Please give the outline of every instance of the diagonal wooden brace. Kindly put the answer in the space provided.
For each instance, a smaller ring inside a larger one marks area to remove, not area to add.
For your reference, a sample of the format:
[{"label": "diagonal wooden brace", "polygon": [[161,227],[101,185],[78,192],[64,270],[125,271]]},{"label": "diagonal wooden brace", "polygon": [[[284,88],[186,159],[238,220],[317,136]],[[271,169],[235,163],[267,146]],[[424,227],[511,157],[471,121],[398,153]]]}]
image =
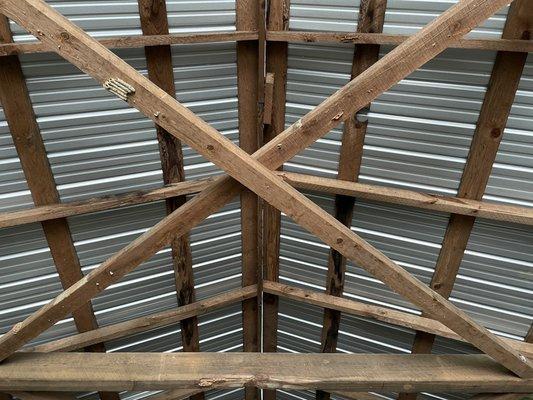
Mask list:
[{"label": "diagonal wooden brace", "polygon": [[[371,273],[390,287],[423,309],[425,313],[440,321],[458,334],[520,376],[533,377],[533,368],[531,362],[473,320],[467,315],[389,259],[269,170],[277,167],[328,131],[437,54],[511,0],[463,0],[351,82],[294,125],[278,136],[276,140],[250,156],[226,139],[210,126],[50,7],[40,0],[0,0],[0,10],[85,72],[103,84],[110,79],[119,79],[134,89],[126,92],[127,101],[168,131],[186,142],[233,177],[341,253]],[[221,206],[235,196],[241,189],[240,184],[228,177],[219,179],[194,199],[183,206],[52,301],[0,338],[0,356],[2,360],[141,263],[169,242],[170,238],[184,233],[205,217],[207,212]],[[184,215],[191,216],[190,220],[179,220]]]}]

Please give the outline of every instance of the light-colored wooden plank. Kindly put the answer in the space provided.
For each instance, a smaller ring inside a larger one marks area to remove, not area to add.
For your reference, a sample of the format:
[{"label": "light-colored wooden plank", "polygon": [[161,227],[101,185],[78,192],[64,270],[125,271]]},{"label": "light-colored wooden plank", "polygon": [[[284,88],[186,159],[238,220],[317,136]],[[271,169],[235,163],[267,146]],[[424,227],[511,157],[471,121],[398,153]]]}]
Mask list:
[{"label": "light-colored wooden plank", "polygon": [[533,380],[518,378],[487,356],[481,355],[388,355],[342,354],[222,353],[115,353],[105,354],[83,353],[18,354],[0,366],[0,390],[44,390],[65,391],[98,389],[135,391],[198,388],[205,389],[236,388],[246,386],[255,386],[260,388],[311,389],[390,392],[399,390],[467,393],[471,391],[504,393],[509,391],[527,393],[533,390]]},{"label": "light-colored wooden plank", "polygon": [[41,352],[45,353],[61,351],[70,351],[77,350],[92,344],[116,339],[142,332],[166,326],[188,319],[202,315],[207,313],[255,296],[257,291],[257,286],[253,285],[246,287],[233,290],[216,296],[190,304],[179,307],[174,310],[166,311],[107,326],[91,331],[59,339],[33,347],[25,348],[24,351],[29,352]]},{"label": "light-colored wooden plank", "polygon": [[169,185],[161,188],[93,198],[87,200],[42,206],[11,212],[6,212],[0,213],[0,228],[4,228],[14,226],[57,219],[107,210],[169,199],[169,198],[195,194],[201,191],[214,181],[213,177],[203,179],[187,181]]},{"label": "light-colored wooden plank", "polygon": [[377,185],[366,184],[302,174],[285,172],[281,172],[277,174],[293,186],[299,189],[331,194],[337,194],[375,201],[402,205],[435,211],[451,213],[519,224],[533,225],[533,207],[510,206],[503,204],[435,194],[426,193]]},{"label": "light-colored wooden plank", "polygon": [[[98,39],[101,44],[106,47],[111,49],[140,48],[148,46],[157,46],[187,44],[217,42],[226,42],[258,40],[258,33],[253,31],[236,31],[234,32],[185,33],[184,34],[150,35],[124,36]],[[40,42],[31,42],[29,43],[16,43],[0,44],[0,56],[40,53],[45,53],[55,51],[47,45]]]},{"label": "light-colored wooden plank", "polygon": [[[186,234],[171,240],[171,251],[178,306],[185,306],[195,302],[195,288],[189,235]],[[156,131],[162,168],[164,185],[167,185],[185,181],[184,164],[181,141],[156,124]],[[166,92],[169,96],[176,97],[172,59],[171,47],[167,45],[145,47],[145,51],[149,79]],[[141,27],[144,35],[169,35],[169,27],[165,0],[138,0]],[[180,320],[182,344],[184,351],[200,351],[200,342],[197,316]],[[186,202],[186,196],[167,198],[166,203],[167,214],[172,213]],[[201,400],[205,398],[202,392],[191,397],[191,400]]]},{"label": "light-colored wooden plank", "polygon": [[[350,299],[333,296],[318,292],[299,288],[275,282],[266,281],[262,284],[264,292],[309,304],[321,307],[328,308],[349,314],[370,318],[390,324],[401,326],[410,329],[417,330],[460,341],[465,341],[462,337],[457,334],[438,321],[429,318],[411,314],[387,308],[359,302]],[[504,338],[503,340],[526,356],[533,358],[533,344]]]},{"label": "light-colored wooden plank", "polygon": [[[295,31],[287,32],[270,30],[267,34],[267,40],[273,42],[316,43],[334,43],[357,44],[391,45],[396,46],[401,44],[410,39],[409,35],[382,34],[362,33],[329,32]],[[533,52],[533,43],[521,40],[499,39],[472,39],[468,38],[455,41],[450,45],[451,48],[476,49],[492,51],[529,52]]]},{"label": "light-colored wooden plank", "polygon": [[[177,135],[244,185],[284,212],[294,220],[428,313],[462,335],[470,342],[520,376],[533,375],[531,362],[474,321],[465,313],[444,299],[415,278],[268,170],[278,167],[277,162],[303,147],[317,135],[323,134],[392,85],[396,81],[445,48],[448,42],[455,40],[509,1],[466,0],[455,5],[408,41],[394,50],[315,109],[251,157],[118,58],[40,0],[1,0],[0,9],[44,41],[56,44],[58,53],[101,82],[109,82],[110,75],[125,82],[127,92],[118,93],[146,115],[150,116],[171,133]],[[29,340],[50,326],[71,309],[75,309],[84,299],[90,298],[134,268],[168,241],[169,235],[176,236],[183,233],[178,229],[187,229],[187,223],[176,224],[174,219],[179,213],[173,213],[66,291],[0,338],[0,358],[4,359]],[[197,221],[201,213],[216,206],[213,193],[217,193],[218,199],[225,201],[235,195],[237,188],[232,181],[222,178],[195,198],[200,203],[210,200],[205,210],[199,210],[189,223]],[[189,214],[191,201],[180,208]],[[219,184],[227,188],[221,194]],[[417,56],[409,57],[412,51]]]},{"label": "light-colored wooden plank", "polygon": [[[340,152],[337,179],[349,181],[358,181],[363,155],[363,149],[368,123],[365,114],[370,110],[370,105],[367,105],[352,117],[345,121]],[[366,0],[360,2],[357,26],[357,33],[381,33],[383,29],[387,0]],[[328,270],[326,276],[326,294],[336,296],[342,296],[345,280],[346,258],[335,249],[331,247],[328,262]],[[321,352],[336,352],[338,336],[341,318],[341,313],[337,310],[326,308],[324,310],[321,340]],[[379,60],[379,45],[355,45],[350,79],[354,79]],[[356,200],[350,196],[336,195],[335,199],[334,214],[336,219],[350,229]],[[316,391],[316,400],[329,400],[329,393],[322,391]]]}]

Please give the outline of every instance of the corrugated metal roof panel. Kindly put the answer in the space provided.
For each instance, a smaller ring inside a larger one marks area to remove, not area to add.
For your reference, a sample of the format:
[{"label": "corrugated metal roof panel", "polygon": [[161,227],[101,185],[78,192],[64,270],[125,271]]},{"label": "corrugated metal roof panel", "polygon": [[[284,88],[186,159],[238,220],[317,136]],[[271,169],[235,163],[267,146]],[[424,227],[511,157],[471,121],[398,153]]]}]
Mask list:
[{"label": "corrugated metal roof panel", "polygon": [[[138,5],[137,0],[115,0],[111,1],[91,0],[54,0],[46,2],[94,37],[142,35]],[[170,33],[176,33],[214,31],[235,31],[235,0],[167,0],[167,8]],[[15,42],[35,41],[35,38],[17,25],[13,23],[11,24]]]},{"label": "corrugated metal roof panel", "polygon": [[[337,31],[352,32],[356,31],[360,1],[356,0],[291,0],[291,7],[290,30],[296,30]],[[457,0],[388,0],[385,20],[384,33],[393,34],[414,34],[457,2]],[[468,35],[473,38],[497,38],[501,35],[509,7],[505,7]]]}]

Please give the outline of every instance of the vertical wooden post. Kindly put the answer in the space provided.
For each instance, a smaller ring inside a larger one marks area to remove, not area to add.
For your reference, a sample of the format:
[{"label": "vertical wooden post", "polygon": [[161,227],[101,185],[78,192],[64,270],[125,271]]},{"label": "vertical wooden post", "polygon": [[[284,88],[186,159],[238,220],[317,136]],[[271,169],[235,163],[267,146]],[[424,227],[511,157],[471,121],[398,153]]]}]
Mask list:
[{"label": "vertical wooden post", "polygon": [[[498,52],[473,138],[468,158],[463,173],[457,196],[468,199],[481,200],[485,191],[516,93],[528,55],[528,53]],[[430,286],[437,292],[446,298],[450,297],[475,221],[475,217],[451,214]],[[511,4],[503,35],[503,39],[517,39],[530,40],[533,29],[533,8],[528,0],[517,0]],[[415,337],[412,353],[431,353],[436,335],[418,331]],[[399,397],[400,400],[414,400],[418,395],[402,393]]]},{"label": "vertical wooden post", "polygon": [[[263,135],[263,145],[274,139],[277,135],[285,130],[286,96],[288,52],[288,42],[267,42],[266,53],[266,72],[274,77],[270,124],[264,126]],[[263,276],[265,280],[279,282],[279,261],[280,243],[281,213],[275,208],[265,202],[263,206]],[[278,311],[279,297],[274,295],[263,293],[263,352],[277,352]],[[289,30],[290,8],[290,0],[270,0],[268,5],[267,22],[267,30]],[[265,400],[276,400],[276,390],[263,390],[263,396]]]},{"label": "vertical wooden post", "polygon": [[[363,148],[368,122],[365,114],[370,110],[370,104],[345,122],[339,160],[338,180],[357,181],[360,171],[363,153]],[[357,28],[357,33],[381,33],[383,29],[387,0],[363,0],[360,4],[359,17]],[[341,297],[344,289],[346,263],[346,258],[331,247],[326,282],[326,294]],[[341,315],[339,311],[325,308],[324,313],[321,346],[321,352],[336,352]],[[356,45],[352,64],[351,79],[355,78],[376,62],[379,58],[380,45]],[[353,197],[339,195],[335,196],[335,218],[347,226],[351,226],[355,202]],[[330,398],[330,394],[323,391],[316,391],[316,398],[326,400]]]},{"label": "vertical wooden post", "polygon": [[[16,55],[0,58],[0,101],[3,106],[5,115],[35,206],[51,205],[60,203],[60,198],[31,102],[19,59]],[[83,274],[66,217],[42,222],[42,227],[63,288],[66,289],[83,278]],[[90,301],[73,313],[74,322],[79,332],[85,332],[98,328],[97,321]],[[0,43],[10,43],[13,39],[6,16],[0,15]],[[117,393],[100,392],[101,400],[120,400]],[[85,350],[95,352],[105,352],[104,343],[91,346]]]},{"label": "vertical wooden post", "polygon": [[[259,41],[244,41],[237,43],[238,94],[239,120],[239,133],[240,147],[250,154],[254,153],[259,147],[258,126],[260,113],[259,106]],[[251,190],[244,190],[241,194],[242,275],[242,285],[246,286],[258,283],[260,266],[258,237],[258,197]],[[243,323],[243,351],[248,352],[259,352],[259,328],[258,297],[242,301]],[[259,27],[259,9],[257,0],[236,0],[236,30],[242,30],[257,31]],[[258,395],[258,389],[246,387],[245,396],[247,400],[255,399]]]},{"label": "vertical wooden post", "polygon": [[[184,235],[172,241],[171,246],[176,288],[179,306],[195,303],[195,293],[193,269],[189,235]],[[156,129],[163,175],[164,185],[185,181],[185,176],[181,141],[156,124]],[[172,59],[171,46],[150,46],[145,48],[149,79],[173,97],[176,96]],[[138,3],[142,30],[144,35],[163,35],[169,33],[168,17],[165,0],[139,0]],[[181,331],[183,350],[195,352],[200,351],[198,321],[197,317],[192,317],[181,322]],[[186,196],[180,196],[166,200],[167,215],[171,213],[186,202]],[[204,393],[200,392],[190,397],[195,400],[201,400],[205,398]]]}]

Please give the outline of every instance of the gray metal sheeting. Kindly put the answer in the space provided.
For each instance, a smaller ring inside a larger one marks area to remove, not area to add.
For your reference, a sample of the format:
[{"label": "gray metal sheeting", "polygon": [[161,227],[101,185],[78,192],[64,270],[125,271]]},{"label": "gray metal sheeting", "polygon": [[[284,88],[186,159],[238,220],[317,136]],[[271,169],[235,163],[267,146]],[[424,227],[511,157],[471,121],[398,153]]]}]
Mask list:
[{"label": "gray metal sheeting", "polygon": [[[369,114],[369,122],[360,181],[452,195],[456,193],[495,56],[493,52],[449,49],[374,101]],[[62,200],[69,201],[163,185],[156,136],[151,122],[118,100],[66,62],[52,54],[22,56],[23,68]],[[523,338],[533,317],[533,228],[481,220],[476,223],[451,300],[492,330],[507,337]],[[0,230],[0,333],[28,315],[61,291],[61,287],[40,225],[36,224]],[[173,47],[173,62],[178,98],[231,139],[238,140],[235,44],[201,44]],[[430,280],[449,215],[358,200],[351,228],[426,283]],[[485,200],[533,206],[533,60],[530,56],[487,190]],[[205,298],[240,285],[241,256],[239,203],[235,200],[192,231],[192,245],[198,298]],[[348,81],[354,46],[346,45],[331,46],[294,44],[289,47],[287,125],[295,121]],[[170,251],[166,248],[93,301],[99,323],[105,325],[176,307]],[[89,271],[165,216],[164,203],[156,203],[68,218],[85,273]],[[324,289],[328,248],[285,217],[282,225],[281,281],[317,290]],[[136,0],[74,1],[49,1],[95,37],[141,34]],[[343,315],[339,337],[339,352],[408,353],[415,332],[375,321]],[[167,0],[171,32],[235,30],[235,0]],[[296,30],[355,30],[359,2],[354,0],[292,0],[290,27]],[[322,309],[284,300],[280,303],[279,351],[316,352],[320,348]],[[0,210],[7,211],[32,206],[31,198],[0,107]],[[200,317],[201,348],[206,351],[242,351],[242,326],[239,304]],[[456,1],[389,0],[384,32],[412,34]],[[287,170],[335,177],[342,130],[340,126],[286,164]],[[415,313],[420,311],[362,270],[349,263],[345,295],[350,298]],[[180,351],[179,324],[107,343],[110,351]],[[221,171],[188,148],[184,149],[187,179],[216,174]],[[473,32],[470,37],[500,37],[507,7]],[[73,321],[67,318],[33,342],[38,343],[76,333]],[[476,352],[470,345],[438,338],[435,353]],[[146,64],[142,48],[116,52],[145,74]],[[243,390],[209,392],[209,399],[243,398]],[[278,391],[281,399],[311,399],[313,392]],[[332,212],[333,197],[307,193],[315,202]],[[27,41],[33,38],[14,25],[15,41]],[[151,393],[122,393],[123,399],[142,399]],[[424,398],[462,398],[456,395],[426,394]],[[97,398],[95,394],[84,394],[83,399]],[[382,56],[391,49],[384,46]]]}]

